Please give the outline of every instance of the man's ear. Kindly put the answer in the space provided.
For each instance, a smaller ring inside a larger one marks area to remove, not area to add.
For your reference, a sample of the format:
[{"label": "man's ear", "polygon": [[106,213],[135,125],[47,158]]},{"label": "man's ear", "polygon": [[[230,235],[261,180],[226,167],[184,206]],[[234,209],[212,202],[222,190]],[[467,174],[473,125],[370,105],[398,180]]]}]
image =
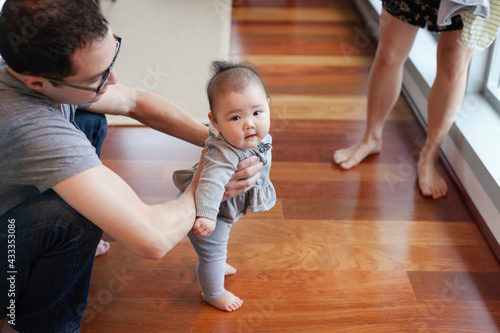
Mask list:
[{"label": "man's ear", "polygon": [[215,117],[212,112],[209,112],[208,115],[210,121],[214,128],[218,130],[219,132],[219,129],[217,121]]},{"label": "man's ear", "polygon": [[49,82],[46,80],[40,77],[32,75],[23,75],[22,79],[25,85],[29,88],[36,91],[42,90]]}]

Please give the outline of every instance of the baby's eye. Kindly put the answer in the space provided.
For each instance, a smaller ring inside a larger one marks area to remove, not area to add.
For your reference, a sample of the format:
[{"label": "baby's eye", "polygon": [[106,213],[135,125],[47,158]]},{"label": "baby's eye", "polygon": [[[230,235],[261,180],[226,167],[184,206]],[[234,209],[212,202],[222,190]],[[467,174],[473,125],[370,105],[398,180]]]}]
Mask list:
[{"label": "baby's eye", "polygon": [[255,111],[254,114],[256,116],[260,115],[262,112],[263,111]]},{"label": "baby's eye", "polygon": [[235,116],[231,118],[231,121],[236,121],[240,119],[240,117],[239,116]]}]

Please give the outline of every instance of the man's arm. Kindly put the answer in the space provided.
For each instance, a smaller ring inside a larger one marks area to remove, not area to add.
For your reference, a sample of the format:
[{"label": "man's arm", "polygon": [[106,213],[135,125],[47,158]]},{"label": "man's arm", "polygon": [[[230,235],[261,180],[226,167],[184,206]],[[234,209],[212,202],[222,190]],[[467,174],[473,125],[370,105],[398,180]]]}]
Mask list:
[{"label": "man's arm", "polygon": [[[103,165],[99,165],[69,178],[53,186],[53,190],[68,204],[132,252],[137,255],[151,259],[160,259],[178,243],[192,228],[196,217],[195,194],[202,168],[198,168],[191,183],[180,197],[174,200],[158,205],[148,205],[141,201],[129,185],[110,169]],[[260,162],[248,167],[251,163],[256,162],[249,158],[239,163],[245,168],[236,172],[226,189],[224,200],[244,192],[253,186],[259,177]],[[238,177],[249,178],[237,182]],[[199,165],[203,166],[203,156]]]},{"label": "man's arm", "polygon": [[52,188],[68,204],[111,236],[135,254],[150,259],[160,259],[182,239],[192,228],[196,215],[194,199],[194,195],[199,177],[199,170],[195,175],[192,183],[180,197],[175,200],[158,205],[147,205],[141,201],[130,187],[117,175],[105,166],[101,165],[82,172],[59,183]]},{"label": "man's arm", "polygon": [[174,103],[163,97],[157,94],[143,90],[135,89],[119,84],[108,86],[108,91],[103,95],[99,101],[91,105],[88,110],[93,112],[126,116],[133,118],[150,127],[167,134],[199,146],[203,147],[208,134],[207,127],[202,124],[187,112]]}]

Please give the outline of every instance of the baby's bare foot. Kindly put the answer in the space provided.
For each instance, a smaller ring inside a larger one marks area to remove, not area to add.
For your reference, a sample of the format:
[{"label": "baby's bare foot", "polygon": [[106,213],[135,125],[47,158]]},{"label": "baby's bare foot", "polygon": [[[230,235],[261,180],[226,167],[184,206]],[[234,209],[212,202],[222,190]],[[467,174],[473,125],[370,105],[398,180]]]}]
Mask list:
[{"label": "baby's bare foot", "polygon": [[367,141],[362,141],[356,144],[346,148],[335,151],[333,155],[334,162],[344,169],[350,169],[358,164],[368,156],[376,153],[380,152],[381,146],[381,140],[369,140]]},{"label": "baby's bare foot", "polygon": [[237,271],[237,269],[230,265],[226,263],[225,268],[225,275],[231,275],[236,273]]},{"label": "baby's bare foot", "polygon": [[226,290],[223,295],[216,299],[216,300],[208,302],[211,305],[221,310],[229,312],[239,309],[242,305],[244,301],[230,292]]}]

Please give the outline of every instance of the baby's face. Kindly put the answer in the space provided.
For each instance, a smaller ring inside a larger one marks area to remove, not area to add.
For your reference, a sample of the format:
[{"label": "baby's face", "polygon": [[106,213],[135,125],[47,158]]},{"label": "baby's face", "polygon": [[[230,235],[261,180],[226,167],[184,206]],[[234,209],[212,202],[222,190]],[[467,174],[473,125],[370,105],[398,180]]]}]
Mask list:
[{"label": "baby's face", "polygon": [[214,103],[214,114],[210,113],[209,117],[213,125],[224,137],[233,146],[244,149],[249,149],[254,148],[265,138],[269,131],[270,127],[270,112],[268,100],[263,88],[260,85],[251,83],[243,92],[236,92],[232,91],[217,97],[216,103]]}]

